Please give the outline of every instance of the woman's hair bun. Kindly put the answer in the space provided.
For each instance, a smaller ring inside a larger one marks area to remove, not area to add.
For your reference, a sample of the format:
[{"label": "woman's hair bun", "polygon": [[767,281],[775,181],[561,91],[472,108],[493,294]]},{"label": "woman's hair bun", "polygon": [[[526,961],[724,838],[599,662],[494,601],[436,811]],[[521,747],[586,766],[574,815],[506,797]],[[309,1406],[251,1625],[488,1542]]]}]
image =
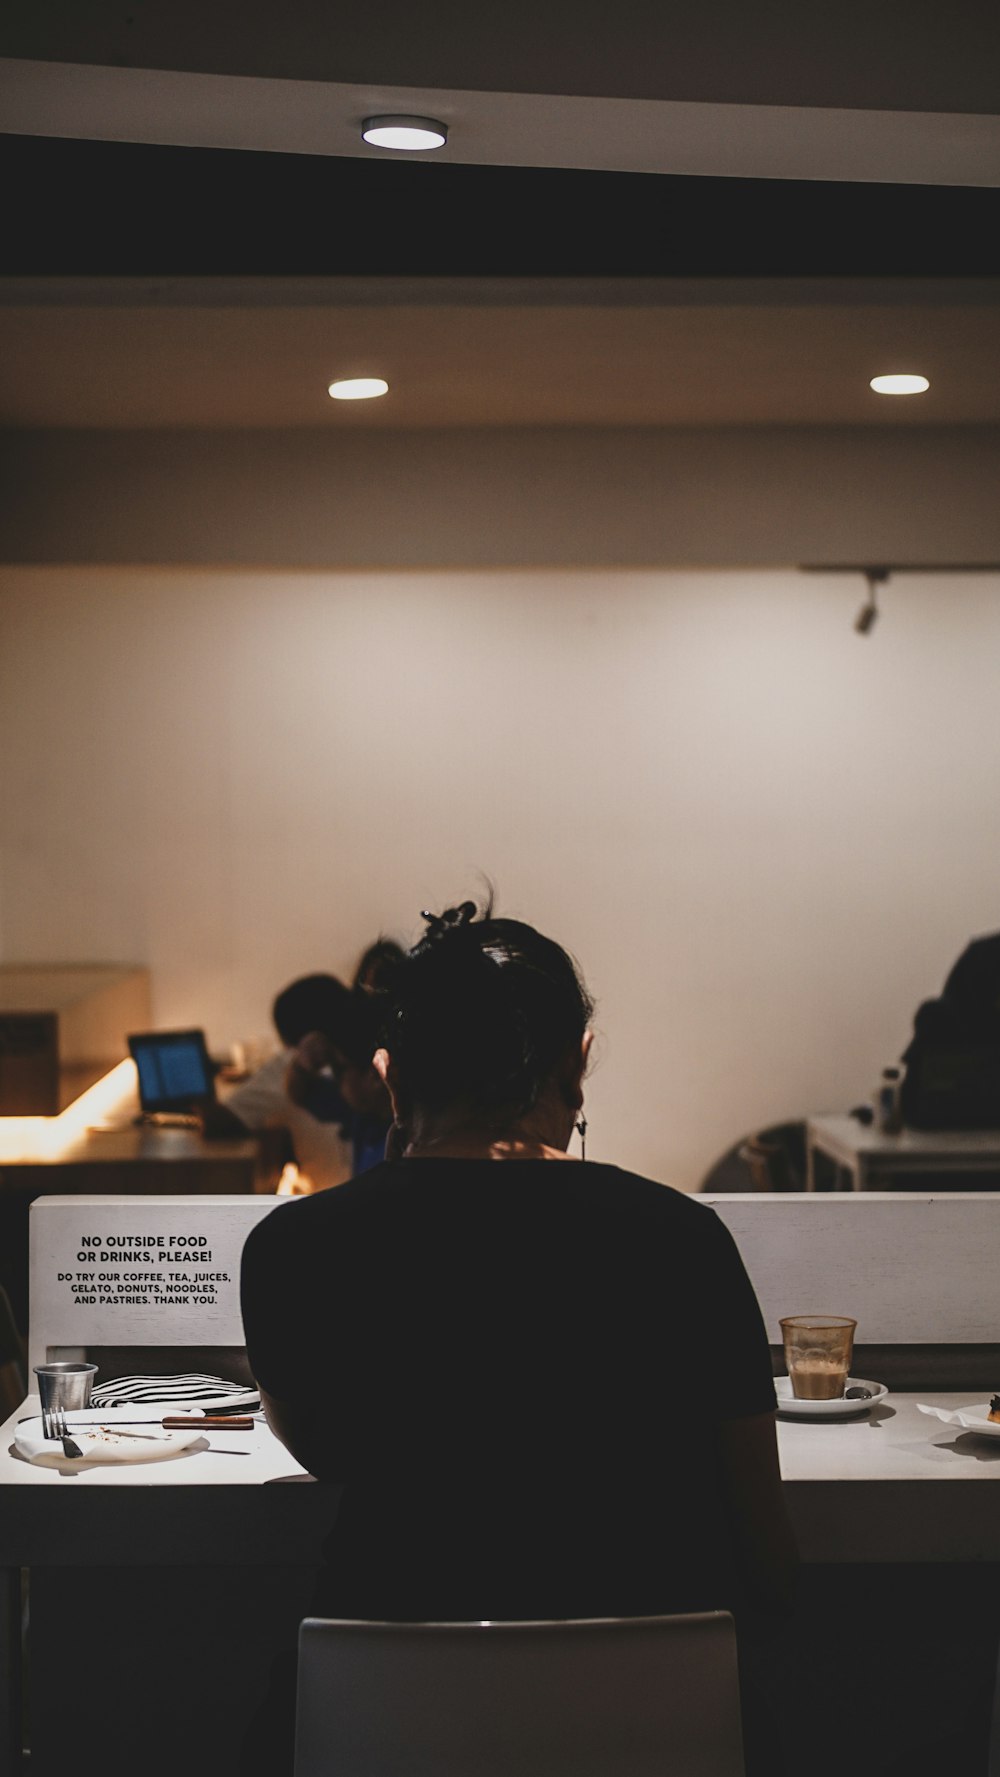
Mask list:
[{"label": "woman's hair bun", "polygon": [[580,1043],[594,1006],[570,956],[557,944],[523,922],[494,917],[492,892],[481,912],[471,899],[439,913],[421,912],[428,929],[408,955],[393,980],[384,1037],[395,1064],[399,1096],[405,1115],[415,1105],[434,1110],[460,1100],[500,1114],[529,1108],[566,1054]]},{"label": "woman's hair bun", "polygon": [[[466,900],[456,907],[447,909],[440,916],[422,909],[420,916],[429,926],[424,940],[439,935],[444,932],[463,928],[469,925],[476,919],[477,911],[476,904],[470,900]],[[489,911],[483,917],[489,918]]]}]

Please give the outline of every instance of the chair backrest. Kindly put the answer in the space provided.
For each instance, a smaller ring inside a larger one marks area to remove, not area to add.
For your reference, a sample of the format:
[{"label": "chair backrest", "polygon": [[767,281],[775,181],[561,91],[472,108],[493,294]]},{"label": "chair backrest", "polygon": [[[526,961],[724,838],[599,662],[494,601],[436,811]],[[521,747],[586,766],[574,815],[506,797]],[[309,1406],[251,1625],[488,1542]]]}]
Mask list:
[{"label": "chair backrest", "polygon": [[389,1624],[307,1619],[300,1628],[294,1777],[524,1777],[744,1777],[734,1623],[727,1612],[631,1619],[517,1623]]}]

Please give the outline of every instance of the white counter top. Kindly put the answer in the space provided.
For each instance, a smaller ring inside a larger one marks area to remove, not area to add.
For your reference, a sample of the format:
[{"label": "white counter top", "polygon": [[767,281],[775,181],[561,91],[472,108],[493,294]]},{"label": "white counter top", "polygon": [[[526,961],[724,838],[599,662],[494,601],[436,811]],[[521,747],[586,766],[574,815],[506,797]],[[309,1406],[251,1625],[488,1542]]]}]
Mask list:
[{"label": "white counter top", "polygon": [[782,1473],[786,1482],[855,1482],[1000,1480],[1000,1439],[965,1432],[917,1411],[917,1402],[953,1409],[984,1401],[984,1393],[946,1393],[890,1394],[865,1416],[842,1420],[830,1419],[813,1421],[778,1417],[778,1438]]},{"label": "white counter top", "polygon": [[[916,1401],[955,1409],[985,1399],[981,1393],[890,1394],[866,1415],[844,1420],[777,1419],[782,1474],[787,1483],[1000,1480],[1000,1441],[960,1431],[917,1411]],[[303,1479],[305,1473],[259,1418],[252,1431],[209,1431],[199,1443],[173,1458],[146,1463],[96,1465],[78,1469],[71,1462],[64,1465],[80,1487],[169,1487],[189,1485],[255,1486],[285,1478]],[[17,1422],[39,1412],[38,1396],[32,1395],[0,1429],[0,1485],[60,1486],[62,1469],[28,1463],[15,1450],[13,1440]]]},{"label": "white counter top", "polygon": [[[315,1485],[260,1421],[251,1432],[215,1432],[175,1458],[147,1464],[41,1467],[21,1459],[13,1449],[14,1425],[38,1406],[31,1397],[0,1429],[0,1485],[19,1488],[17,1509],[0,1507],[0,1563],[93,1566],[102,1536],[113,1536],[118,1558],[173,1565],[202,1559],[238,1565],[309,1560],[330,1527],[339,1489]],[[786,1492],[802,1558],[816,1563],[1000,1562],[1000,1500],[983,1483],[1000,1481],[1000,1441],[966,1433],[917,1412],[917,1399],[948,1408],[974,1404],[982,1393],[891,1394],[867,1415],[845,1421],[778,1420],[778,1441]],[[941,1482],[975,1482],[960,1495]]]}]

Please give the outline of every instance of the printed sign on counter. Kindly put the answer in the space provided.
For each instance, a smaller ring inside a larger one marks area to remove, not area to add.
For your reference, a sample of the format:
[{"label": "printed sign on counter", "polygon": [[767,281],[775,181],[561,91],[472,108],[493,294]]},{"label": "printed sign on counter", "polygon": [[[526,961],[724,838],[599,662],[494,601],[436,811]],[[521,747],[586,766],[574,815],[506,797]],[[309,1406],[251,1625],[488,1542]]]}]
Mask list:
[{"label": "printed sign on counter", "polygon": [[163,1345],[240,1346],[244,1342],[238,1297],[242,1247],[251,1228],[281,1200],[270,1196],[79,1196],[42,1197],[31,1204],[29,1364],[44,1362],[50,1348]]}]

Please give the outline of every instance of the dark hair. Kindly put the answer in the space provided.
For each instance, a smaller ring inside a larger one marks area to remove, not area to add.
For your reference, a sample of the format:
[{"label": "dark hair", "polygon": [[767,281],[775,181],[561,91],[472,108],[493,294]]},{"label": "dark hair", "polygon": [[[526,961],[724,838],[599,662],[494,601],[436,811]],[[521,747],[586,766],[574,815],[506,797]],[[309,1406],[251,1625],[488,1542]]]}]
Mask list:
[{"label": "dark hair", "polygon": [[327,974],[315,974],[296,979],[276,997],[272,1010],[273,1022],[285,1047],[295,1047],[310,1032],[321,1031],[333,1037],[351,1016],[352,992],[337,978]]},{"label": "dark hair", "polygon": [[335,977],[322,973],[297,979],[277,996],[272,1011],[273,1022],[285,1047],[294,1047],[310,1032],[320,1032],[355,1065],[363,1068],[369,1064],[377,1042],[378,1022],[372,993],[348,988]]},{"label": "dark hair", "polygon": [[381,937],[364,951],[354,972],[352,986],[362,991],[380,993],[391,990],[394,973],[405,960],[406,952],[403,947],[393,940]]},{"label": "dark hair", "polygon": [[409,953],[393,982],[384,1038],[393,1060],[401,1111],[405,1119],[414,1107],[435,1111],[462,1100],[484,1113],[520,1114],[531,1108],[565,1055],[581,1042],[593,1012],[593,1003],[571,957],[556,943],[521,921],[493,917],[492,896],[478,918],[476,904],[468,901],[439,915],[422,914],[430,929]]}]

